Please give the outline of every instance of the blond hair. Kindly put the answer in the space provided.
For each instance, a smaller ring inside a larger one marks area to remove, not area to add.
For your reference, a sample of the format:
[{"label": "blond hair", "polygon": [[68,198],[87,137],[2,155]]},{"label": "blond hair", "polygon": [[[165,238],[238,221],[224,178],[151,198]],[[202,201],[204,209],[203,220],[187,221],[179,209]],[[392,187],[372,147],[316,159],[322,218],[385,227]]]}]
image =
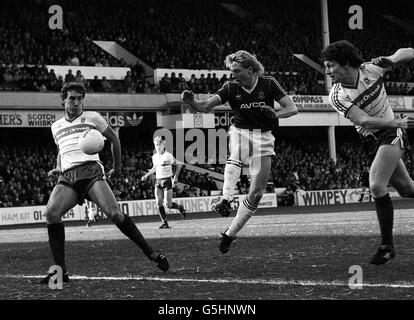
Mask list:
[{"label": "blond hair", "polygon": [[264,73],[264,69],[263,65],[259,62],[255,56],[244,50],[240,50],[236,52],[228,55],[227,54],[225,61],[224,61],[227,68],[229,69],[231,68],[231,64],[234,62],[240,63],[240,65],[244,68],[252,67],[254,73],[258,73],[256,74],[261,75]]},{"label": "blond hair", "polygon": [[164,141],[163,137],[159,136],[156,136],[153,141],[155,142],[153,143],[160,143],[164,142]]}]

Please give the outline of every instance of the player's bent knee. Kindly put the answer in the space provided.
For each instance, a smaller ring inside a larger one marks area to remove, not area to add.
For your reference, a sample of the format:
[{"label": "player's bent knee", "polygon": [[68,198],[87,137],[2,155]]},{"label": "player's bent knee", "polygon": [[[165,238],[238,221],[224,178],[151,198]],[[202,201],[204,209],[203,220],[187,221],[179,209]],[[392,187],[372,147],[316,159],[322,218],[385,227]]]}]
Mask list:
[{"label": "player's bent knee", "polygon": [[374,197],[374,198],[378,198],[384,196],[388,191],[387,186],[379,183],[375,183],[375,182],[370,184],[370,188],[371,192]]},{"label": "player's bent knee", "polygon": [[48,224],[55,224],[60,223],[62,222],[62,218],[60,214],[57,209],[53,210],[53,208],[47,208],[45,214],[46,220]]},{"label": "player's bent knee", "polygon": [[108,218],[112,220],[115,223],[122,222],[123,220],[123,214],[118,207],[116,203],[115,205],[112,205],[106,208],[102,208],[102,210]]},{"label": "player's bent knee", "polygon": [[119,212],[115,214],[110,217],[112,222],[117,225],[121,224],[124,220],[124,215],[120,212]]}]

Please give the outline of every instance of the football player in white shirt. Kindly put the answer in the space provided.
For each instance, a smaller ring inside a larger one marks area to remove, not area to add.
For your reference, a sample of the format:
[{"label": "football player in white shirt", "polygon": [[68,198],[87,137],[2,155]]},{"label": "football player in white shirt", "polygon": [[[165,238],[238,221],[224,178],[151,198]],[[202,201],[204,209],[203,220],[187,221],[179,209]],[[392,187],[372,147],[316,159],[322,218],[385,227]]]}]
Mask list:
[{"label": "football player in white shirt", "polygon": [[[161,269],[165,272],[169,267],[167,259],[161,254],[150,247],[132,220],[120,211],[115,197],[106,180],[103,167],[99,160],[99,155],[85,155],[80,149],[77,143],[77,138],[86,130],[93,128],[98,130],[112,143],[112,149],[114,168],[110,170],[110,174],[116,175],[121,173],[121,147],[119,139],[109,124],[96,112],[83,111],[83,105],[86,88],[80,83],[66,83],[61,90],[62,103],[65,109],[65,116],[52,124],[52,133],[59,150],[57,158],[57,167],[49,172],[49,176],[58,175],[58,181],[49,198],[45,211],[50,247],[55,265],[61,266],[63,273],[62,281],[68,283],[69,279],[65,264],[65,233],[62,216],[77,204],[82,204],[85,199],[93,201],[113,222],[122,232],[141,248],[145,255]],[[50,273],[39,282],[43,284],[48,284],[50,279],[54,274]]]},{"label": "football player in white shirt", "polygon": [[375,205],[382,238],[380,246],[369,262],[377,265],[384,264],[395,256],[393,241],[393,205],[387,190],[388,184],[392,185],[403,197],[414,197],[414,185],[401,158],[409,146],[406,129],[414,127],[414,118],[405,116],[395,117],[384,88],[383,77],[384,73],[392,67],[407,63],[414,59],[414,48],[403,48],[398,50],[392,55],[375,58],[370,62],[364,63],[356,48],[349,42],[344,40],[330,44],[322,53],[326,74],[331,77],[334,83],[329,96],[330,102],[337,112],[349,119],[366,141],[374,156],[369,173],[370,190],[375,200]]},{"label": "football player in white shirt", "polygon": [[[186,212],[183,206],[172,201],[172,190],[173,186],[178,180],[178,175],[183,165],[178,164],[172,154],[165,150],[165,141],[158,135],[154,140],[155,153],[152,158],[153,166],[150,171],[140,179],[144,182],[150,174],[156,173],[155,191],[155,195],[159,211],[159,214],[163,223],[159,228],[162,229],[169,229],[170,227],[167,220],[164,205],[164,199],[166,199],[166,204],[168,209],[178,209],[183,218],[186,216]],[[175,176],[173,173],[172,165],[176,165]]]}]

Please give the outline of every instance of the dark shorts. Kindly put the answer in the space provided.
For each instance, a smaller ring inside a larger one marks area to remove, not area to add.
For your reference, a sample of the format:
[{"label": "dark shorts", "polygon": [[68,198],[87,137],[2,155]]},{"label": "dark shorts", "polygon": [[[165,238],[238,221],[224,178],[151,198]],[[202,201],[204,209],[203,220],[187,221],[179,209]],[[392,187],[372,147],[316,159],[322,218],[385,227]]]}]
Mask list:
[{"label": "dark shorts", "polygon": [[373,160],[380,146],[384,145],[388,145],[399,144],[403,150],[409,150],[410,146],[408,137],[407,133],[405,129],[397,128],[392,128],[388,129],[383,129],[375,133],[362,138],[363,147],[365,152],[369,155],[370,159]]},{"label": "dark shorts", "polygon": [[166,190],[172,189],[172,177],[168,177],[170,178],[156,179],[155,186],[155,188],[164,189],[168,189]]},{"label": "dark shorts", "polygon": [[95,182],[99,180],[105,180],[104,170],[102,165],[97,162],[93,161],[91,162],[87,162],[78,166],[69,169],[61,173],[58,179],[58,184],[61,184],[71,188],[77,192],[79,196],[78,204],[82,205],[85,199],[91,200],[88,196],[88,192]]}]

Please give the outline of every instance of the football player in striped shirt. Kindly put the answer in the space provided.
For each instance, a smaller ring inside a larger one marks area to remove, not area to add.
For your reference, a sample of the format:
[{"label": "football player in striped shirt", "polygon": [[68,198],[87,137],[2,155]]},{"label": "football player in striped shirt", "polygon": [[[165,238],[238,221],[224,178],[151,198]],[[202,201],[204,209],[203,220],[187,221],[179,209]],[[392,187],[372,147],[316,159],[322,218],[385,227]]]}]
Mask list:
[{"label": "football player in striped shirt", "polygon": [[[227,81],[215,95],[206,100],[195,100],[192,92],[186,90],[182,94],[182,100],[197,112],[210,112],[214,107],[228,102],[235,115],[235,125],[229,128],[229,143],[230,155],[225,166],[223,192],[223,200],[215,206],[215,211],[224,216],[230,216],[230,205],[236,184],[240,176],[243,163],[248,163],[250,168],[251,183],[248,195],[238,208],[236,216],[229,227],[222,235],[218,249],[224,254],[228,252],[231,244],[238,233],[256,211],[268,180],[271,168],[271,157],[275,155],[274,148],[275,138],[271,132],[278,124],[278,118],[286,118],[296,115],[298,111],[296,106],[286,92],[274,77],[264,75],[264,67],[253,55],[246,51],[242,50],[227,56],[225,60],[226,67],[231,70],[234,80]],[[281,105],[281,109],[277,111],[273,110],[275,100]]]},{"label": "football player in striped shirt", "polygon": [[398,50],[390,56],[382,56],[365,63],[354,46],[350,42],[343,40],[331,44],[321,53],[327,75],[331,77],[334,84],[329,95],[330,102],[335,110],[353,123],[366,142],[365,144],[373,149],[366,152],[375,154],[369,173],[369,184],[374,200],[382,238],[381,243],[377,251],[370,261],[371,264],[384,264],[395,256],[393,241],[393,205],[388,192],[388,184],[392,185],[402,197],[414,197],[414,185],[401,158],[409,146],[406,129],[414,127],[414,119],[409,117],[395,117],[387,96],[384,86],[383,74],[393,67],[412,61],[414,57],[414,48],[403,48]]},{"label": "football player in striped shirt", "polygon": [[[153,166],[150,171],[140,179],[144,182],[150,174],[156,173],[155,192],[155,196],[159,210],[159,214],[163,223],[159,228],[162,229],[169,229],[170,227],[167,220],[164,205],[164,199],[166,199],[167,209],[178,209],[180,213],[185,219],[186,212],[183,206],[172,201],[172,190],[173,186],[178,180],[178,176],[183,165],[177,164],[176,160],[172,154],[165,150],[165,141],[159,136],[155,136],[154,141],[155,152],[152,158]],[[174,176],[172,165],[176,165],[175,174]]]},{"label": "football player in striped shirt", "polygon": [[[65,116],[52,124],[52,131],[53,137],[58,147],[57,167],[49,172],[49,175],[58,175],[58,181],[49,198],[45,211],[50,247],[55,265],[61,266],[63,273],[63,282],[69,282],[65,261],[65,233],[62,216],[77,204],[82,205],[85,199],[93,201],[112,221],[122,232],[141,248],[145,255],[163,271],[167,271],[169,267],[167,259],[149,245],[132,220],[120,211],[115,197],[106,180],[103,166],[100,161],[98,154],[89,155],[82,152],[78,145],[78,138],[85,130],[94,129],[99,130],[112,145],[112,150],[114,169],[110,170],[110,175],[118,175],[121,171],[121,147],[119,139],[112,128],[99,113],[91,111],[84,111],[83,106],[86,88],[80,83],[66,83],[61,90],[62,105],[65,109]],[[48,284],[50,279],[55,274],[49,274],[40,281],[44,284]]]}]

